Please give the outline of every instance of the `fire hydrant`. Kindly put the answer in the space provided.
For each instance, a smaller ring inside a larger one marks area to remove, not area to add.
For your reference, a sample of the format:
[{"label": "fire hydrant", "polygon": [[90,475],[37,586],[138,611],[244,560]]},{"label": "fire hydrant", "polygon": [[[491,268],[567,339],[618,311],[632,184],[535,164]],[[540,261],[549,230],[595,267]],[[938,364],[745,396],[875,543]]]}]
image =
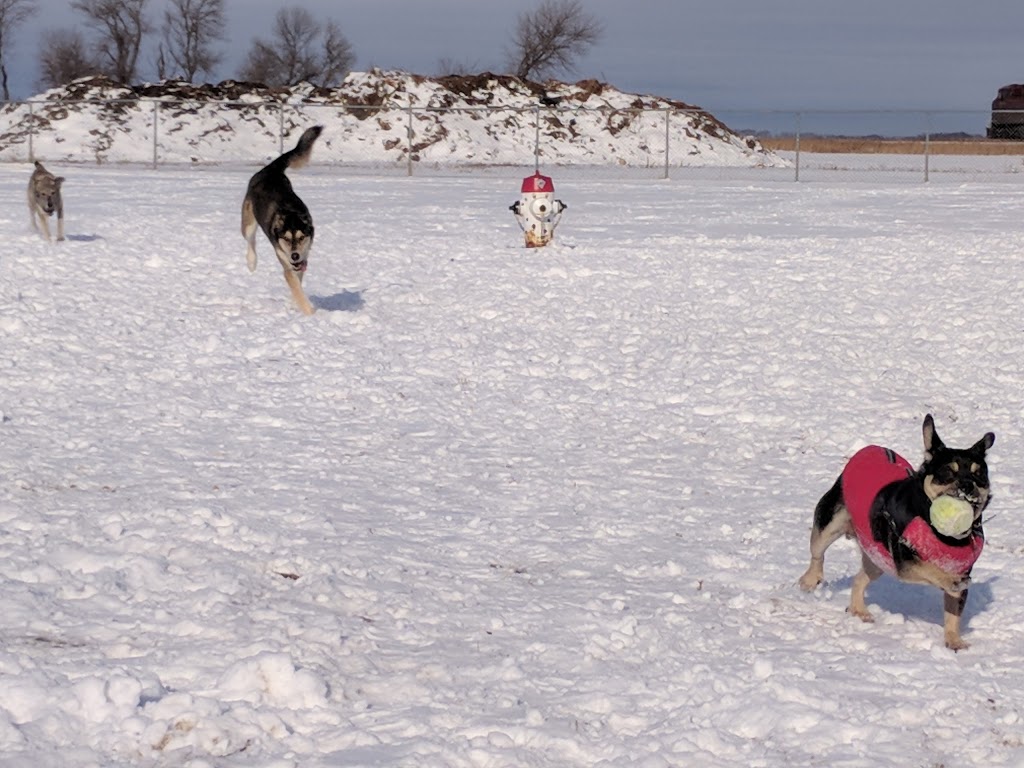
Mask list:
[{"label": "fire hydrant", "polygon": [[551,178],[543,175],[538,170],[534,175],[526,178],[522,182],[520,199],[509,207],[516,217],[525,235],[525,244],[527,248],[544,246],[552,240],[555,228],[560,221],[562,213],[567,207],[562,201],[554,199],[554,186]]}]

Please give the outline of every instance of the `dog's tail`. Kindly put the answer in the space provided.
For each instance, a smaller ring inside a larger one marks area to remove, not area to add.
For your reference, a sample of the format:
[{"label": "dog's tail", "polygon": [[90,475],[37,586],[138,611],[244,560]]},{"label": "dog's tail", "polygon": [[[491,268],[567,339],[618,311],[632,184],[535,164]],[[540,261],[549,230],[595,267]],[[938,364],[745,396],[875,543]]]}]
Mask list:
[{"label": "dog's tail", "polygon": [[306,130],[300,138],[296,146],[291,150],[281,155],[272,165],[280,166],[281,170],[289,168],[301,168],[308,164],[311,156],[313,145],[323,130],[323,126],[315,126]]}]

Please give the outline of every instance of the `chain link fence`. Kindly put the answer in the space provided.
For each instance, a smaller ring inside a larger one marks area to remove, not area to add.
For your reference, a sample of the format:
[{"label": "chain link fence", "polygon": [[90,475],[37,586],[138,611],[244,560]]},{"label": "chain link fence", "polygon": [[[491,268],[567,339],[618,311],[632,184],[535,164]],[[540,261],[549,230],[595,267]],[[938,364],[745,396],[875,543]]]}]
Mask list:
[{"label": "chain link fence", "polygon": [[[1024,110],[811,110],[807,111],[735,112],[717,115],[735,128],[747,125],[770,126],[770,131],[761,131],[762,143],[793,162],[793,181],[841,180],[847,182],[961,182],[965,181],[1010,182],[1024,181]],[[1020,125],[1019,140],[1007,140],[1007,125]]]},{"label": "chain link fence", "polygon": [[128,163],[162,165],[262,164],[291,146],[305,127],[317,123],[327,128],[316,149],[316,163],[359,174],[422,175],[508,174],[510,169],[557,170],[561,178],[628,178],[787,181],[919,182],[979,180],[1024,181],[1024,141],[985,138],[991,122],[1024,127],[1024,112],[904,111],[731,111],[711,113],[698,109],[590,108],[583,106],[400,108],[371,104],[317,104],[260,100],[222,101],[141,98],[128,100],[7,102],[0,106],[0,162]]}]

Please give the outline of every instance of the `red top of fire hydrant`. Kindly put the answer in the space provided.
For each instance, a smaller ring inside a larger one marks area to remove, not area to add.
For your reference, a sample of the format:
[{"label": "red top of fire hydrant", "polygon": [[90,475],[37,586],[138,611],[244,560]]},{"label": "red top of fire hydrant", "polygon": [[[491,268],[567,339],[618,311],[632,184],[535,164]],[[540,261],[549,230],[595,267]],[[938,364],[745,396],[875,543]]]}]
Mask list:
[{"label": "red top of fire hydrant", "polygon": [[522,181],[521,193],[554,193],[554,188],[553,183],[551,178],[541,174],[538,170],[533,176],[527,177]]}]

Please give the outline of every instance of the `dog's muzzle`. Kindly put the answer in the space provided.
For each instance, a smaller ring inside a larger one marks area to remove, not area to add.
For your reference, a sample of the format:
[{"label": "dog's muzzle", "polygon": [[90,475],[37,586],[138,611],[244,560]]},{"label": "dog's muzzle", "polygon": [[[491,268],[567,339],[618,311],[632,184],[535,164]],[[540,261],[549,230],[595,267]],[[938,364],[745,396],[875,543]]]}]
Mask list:
[{"label": "dog's muzzle", "polygon": [[294,252],[290,255],[293,271],[302,272],[306,271],[307,266],[307,262],[298,252]]},{"label": "dog's muzzle", "polygon": [[981,496],[978,494],[976,489],[957,488],[956,490],[948,495],[956,499],[967,502],[971,507],[976,520],[982,510],[983,505]]}]

